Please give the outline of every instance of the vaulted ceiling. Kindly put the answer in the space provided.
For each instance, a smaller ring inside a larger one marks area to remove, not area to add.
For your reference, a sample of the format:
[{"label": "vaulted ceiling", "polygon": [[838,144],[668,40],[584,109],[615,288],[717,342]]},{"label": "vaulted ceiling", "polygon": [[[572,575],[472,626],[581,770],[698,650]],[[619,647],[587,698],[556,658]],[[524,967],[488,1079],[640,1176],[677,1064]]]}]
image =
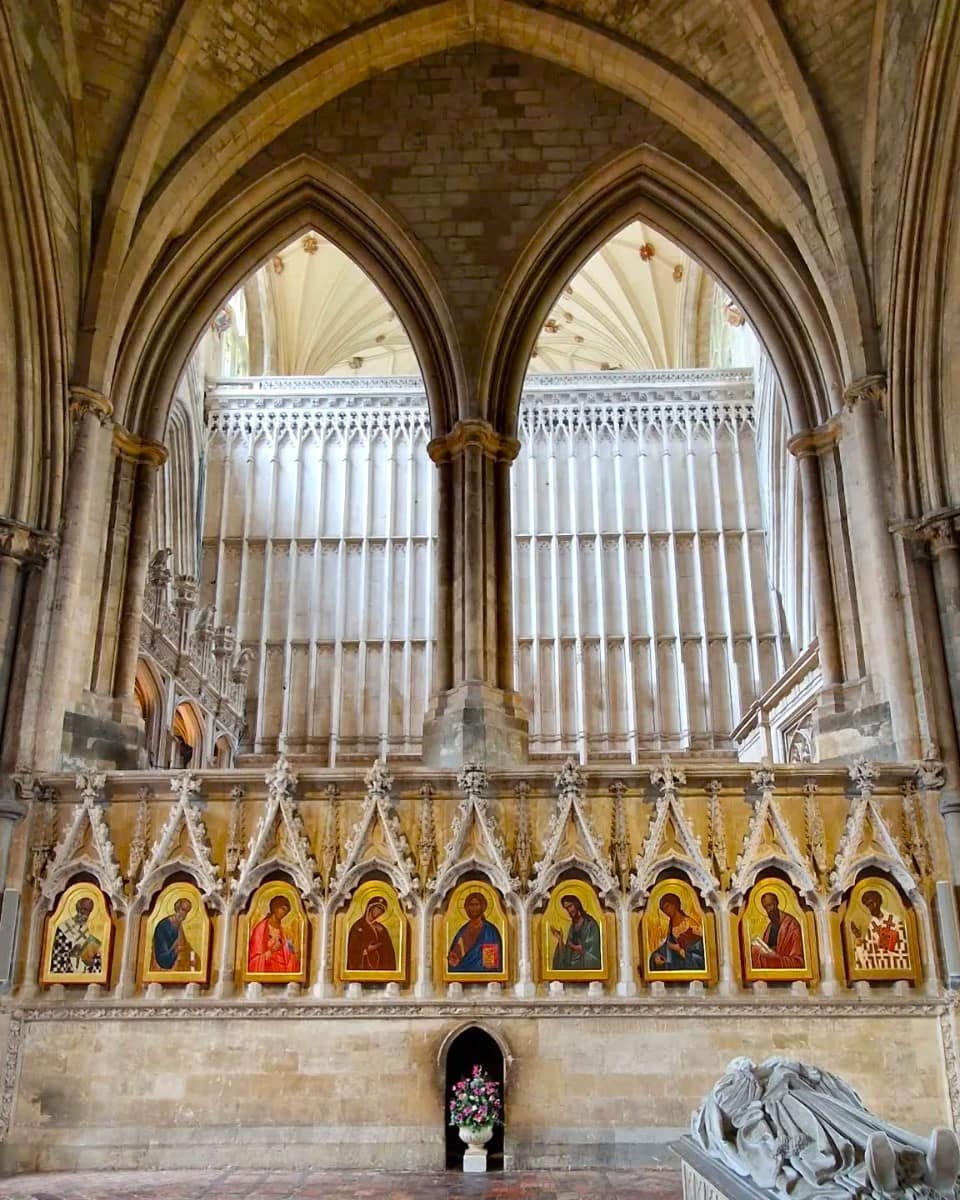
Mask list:
[{"label": "vaulted ceiling", "polygon": [[[838,409],[845,386],[885,370],[890,349],[901,345],[894,312],[905,271],[926,279],[897,231],[905,220],[948,242],[951,157],[944,151],[942,177],[923,166],[952,135],[934,121],[954,42],[955,15],[947,0],[424,0],[386,6],[373,0],[70,0],[5,0],[0,31],[1,91],[16,169],[3,216],[21,223],[25,260],[37,252],[37,287],[50,311],[23,326],[48,331],[33,357],[15,346],[3,361],[26,363],[39,389],[60,387],[63,410],[20,431],[19,442],[38,438],[59,473],[45,496],[27,470],[0,485],[20,515],[56,509],[65,472],[67,385],[107,398],[118,423],[162,441],[177,379],[212,316],[256,268],[314,227],[339,243],[376,283],[408,332],[424,372],[437,382],[437,430],[479,415],[509,430],[523,367],[554,370],[652,366],[700,358],[687,334],[696,268],[671,257],[670,240],[718,278],[771,351],[798,429],[819,424]],[[378,326],[384,311],[360,302],[282,316],[282,345],[325,344],[311,370],[362,357],[362,371],[404,369],[398,332]],[[890,407],[914,406],[893,424],[892,438],[909,458],[946,440],[937,408],[926,403],[923,430],[910,432],[917,391],[903,386]],[[655,252],[634,282],[622,275],[638,263],[608,239],[629,221],[642,221]],[[926,466],[909,461],[904,478],[915,494]],[[559,292],[583,268],[550,311],[529,296]],[[913,148],[916,120],[934,123]],[[943,499],[941,479],[923,487]],[[8,405],[18,430],[28,419]],[[24,390],[9,377],[4,396]]]},{"label": "vaulted ceiling", "polygon": [[[720,344],[713,308],[727,300],[713,279],[669,239],[640,222],[631,222],[597,251],[562,290],[541,329],[529,366],[533,373],[666,370],[731,363],[730,353],[741,356],[736,365],[747,365],[754,360],[748,343]],[[281,249],[244,284],[216,318],[202,357],[215,373],[231,373],[230,352],[238,341],[245,349],[232,370],[250,374],[355,376],[418,375],[417,357],[400,320],[370,277],[334,244],[312,230]],[[232,333],[225,355],[216,350],[230,326]],[[731,305],[734,322],[740,318]]]}]

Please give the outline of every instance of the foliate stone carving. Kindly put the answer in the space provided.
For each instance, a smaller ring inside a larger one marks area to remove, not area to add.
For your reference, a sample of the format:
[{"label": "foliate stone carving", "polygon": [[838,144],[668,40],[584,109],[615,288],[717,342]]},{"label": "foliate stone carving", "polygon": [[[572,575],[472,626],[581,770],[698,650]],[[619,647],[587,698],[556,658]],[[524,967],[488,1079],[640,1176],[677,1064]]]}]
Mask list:
[{"label": "foliate stone carving", "polygon": [[630,849],[626,818],[625,797],[626,788],[622,781],[614,781],[608,788],[613,800],[611,839],[611,862],[614,872],[618,878],[622,889],[627,887],[630,871]]},{"label": "foliate stone carving", "polygon": [[817,799],[818,785],[815,778],[808,778],[803,785],[804,807],[804,819],[806,842],[818,879],[822,882],[826,877],[828,867],[825,843],[825,834],[820,805]]},{"label": "foliate stone carving", "polygon": [[20,1074],[20,1058],[22,1049],[24,1017],[21,1012],[15,1012],[11,1016],[6,1039],[6,1049],[0,1081],[0,1144],[4,1143],[8,1136],[12,1120],[18,1081]]},{"label": "foliate stone carving", "polygon": [[902,840],[921,879],[930,879],[933,870],[928,832],[926,826],[926,813],[921,800],[917,793],[915,782],[911,780],[902,784],[902,813],[903,833]]},{"label": "foliate stone carving", "polygon": [[0,517],[0,557],[12,559],[22,566],[35,568],[42,567],[55,551],[59,540],[55,533],[37,530],[4,517]]},{"label": "foliate stone carving", "polygon": [[856,790],[860,795],[871,794],[875,789],[879,776],[879,768],[863,756],[859,756],[848,768],[848,774]]},{"label": "foliate stone carving", "polygon": [[198,807],[201,789],[201,779],[196,773],[186,770],[175,775],[171,780],[171,790],[176,798],[167,819],[149,855],[137,893],[145,900],[149,900],[162,878],[165,869],[174,865],[181,866],[193,875],[205,900],[216,902],[223,895],[223,883],[218,866],[214,863],[206,828]]},{"label": "foliate stone carving", "polygon": [[130,844],[126,877],[128,885],[134,885],[139,880],[146,858],[150,821],[150,799],[153,795],[152,789],[142,785],[138,790],[138,803],[134,831]]},{"label": "foliate stone carving", "polygon": [[557,800],[546,836],[543,856],[534,866],[534,877],[531,887],[531,896],[545,896],[562,870],[570,866],[580,867],[591,879],[602,898],[618,890],[618,884],[612,868],[586,810],[585,781],[579,765],[570,757],[554,778]]},{"label": "foliate stone carving", "polygon": [[485,793],[488,785],[488,775],[482,764],[470,761],[459,770],[457,780],[462,794],[454,821],[451,839],[444,846],[444,856],[435,876],[427,885],[427,891],[438,896],[444,895],[463,868],[472,866],[488,873],[494,885],[505,895],[516,893],[520,883],[513,873],[508,853],[501,834],[491,813]]},{"label": "foliate stone carving", "polygon": [[[205,999],[192,1002],[186,998],[175,1006],[158,1006],[136,1001],[127,1004],[93,1005],[79,999],[72,1003],[15,1009],[27,1020],[53,1023],[113,1020],[272,1020],[292,1017],[309,1020],[350,1017],[407,1019],[426,1017],[476,1020],[476,1001],[433,1001],[424,1005],[405,997],[371,1004],[369,999],[353,1005],[340,1000],[330,1004],[299,1003],[294,1005],[273,1001],[267,1003],[216,1005]],[[562,999],[484,1000],[483,1013],[486,1019],[574,1017],[578,1018],[608,1017],[614,1012],[637,1014],[637,1001],[609,995],[597,1001]],[[751,1001],[745,997],[732,1003],[719,1001],[707,995],[683,1000],[683,1011],[706,1017],[735,1021],[797,1017],[801,1010],[798,1002]],[[872,1001],[869,1010],[871,1017],[900,1019],[940,1017],[948,1008],[943,1001],[899,1001],[888,1003]],[[662,1003],[643,1002],[642,1013],[648,1020],[677,1021],[677,1000]],[[851,1016],[851,1003],[830,1004],[817,1001],[816,1016],[829,1020]]]},{"label": "foliate stone carving", "polygon": [[[853,799],[830,876],[830,903],[836,903],[853,884],[861,868],[867,865],[877,866],[890,872],[909,896],[917,891],[917,881],[906,860],[903,851],[880,810],[871,790],[874,780],[867,776],[859,794]],[[858,768],[850,767],[851,775]]]},{"label": "foliate stone carving", "polygon": [[346,843],[343,861],[337,866],[331,891],[334,900],[349,893],[364,870],[374,866],[381,868],[388,874],[402,900],[411,897],[419,888],[419,881],[406,837],[402,831],[391,797],[393,780],[386,766],[380,759],[376,759],[365,777],[367,791],[361,815]]},{"label": "foliate stone carving", "polygon": [[228,880],[232,880],[237,873],[241,859],[245,834],[245,815],[244,811],[245,789],[239,786],[234,786],[231,790],[230,796],[231,800],[230,820],[227,844],[225,850],[225,857],[226,873]]},{"label": "foliate stone carving", "polygon": [[273,865],[287,870],[304,899],[313,900],[316,892],[317,868],[294,798],[298,780],[282,754],[266,776],[268,795],[265,810],[250,841],[247,854],[238,867],[238,881],[233,896],[241,902]]},{"label": "foliate stone carving", "polygon": [[522,891],[526,892],[529,886],[533,865],[533,848],[529,802],[529,785],[521,781],[514,786],[514,794],[516,801],[516,831],[513,864]]},{"label": "foliate stone carving", "polygon": [[31,810],[30,863],[29,883],[37,884],[41,878],[53,852],[56,841],[57,808],[55,800],[55,791],[52,787],[34,783]]},{"label": "foliate stone carving", "polygon": [[886,377],[881,374],[870,374],[849,384],[843,391],[843,406],[845,411],[850,412],[860,403],[864,403],[876,406],[878,410],[882,411],[885,403],[886,395]]},{"label": "foliate stone carving", "polygon": [[735,905],[741,901],[761,871],[769,867],[776,867],[784,871],[797,888],[809,899],[816,893],[816,882],[807,863],[783,814],[775,792],[775,774],[768,763],[751,773],[751,781],[760,791],[753,803],[753,811],[731,879],[731,899]]},{"label": "foliate stone carving", "polygon": [[751,1180],[757,1190],[789,1197],[793,1200],[832,1200],[901,1197],[905,1200],[928,1200],[936,1194],[956,1197],[960,1192],[957,1170],[960,1152],[955,1132],[936,1128],[929,1139],[905,1131],[883,1121],[867,1110],[858,1094],[847,1083],[826,1070],[775,1056],[758,1065],[745,1058],[734,1059],[691,1119],[691,1137],[697,1145],[737,1175]]},{"label": "foliate stone carving", "polygon": [[715,899],[721,883],[713,872],[686,814],[684,802],[675,789],[686,782],[684,773],[673,768],[669,756],[664,756],[661,767],[651,772],[650,780],[660,791],[648,832],[640,853],[636,859],[630,881],[632,903],[638,903],[645,899],[660,874],[667,866],[683,870],[707,901]]},{"label": "foliate stone carving", "polygon": [[125,905],[122,877],[103,812],[106,778],[104,774],[86,773],[77,775],[75,783],[81,799],[40,883],[40,891],[46,900],[52,901],[74,874],[85,869],[93,874],[116,906],[122,909]]},{"label": "foliate stone carving", "polygon": [[79,385],[70,385],[70,413],[75,423],[79,424],[86,415],[92,415],[102,426],[113,416],[113,404],[107,397],[94,389]]},{"label": "foliate stone carving", "polygon": [[418,789],[420,800],[420,814],[418,836],[417,861],[418,873],[421,882],[432,878],[436,867],[436,836],[433,799],[436,790],[428,782]]},{"label": "foliate stone carving", "polygon": [[651,771],[650,776],[651,783],[660,790],[662,795],[675,794],[677,787],[686,784],[686,774],[680,769],[674,769],[670,755],[664,755],[661,761],[661,766]]},{"label": "foliate stone carving", "polygon": [[724,887],[729,873],[729,863],[725,828],[720,793],[723,787],[718,779],[712,779],[704,786],[709,798],[708,805],[709,828],[708,855],[712,860],[713,870]]}]

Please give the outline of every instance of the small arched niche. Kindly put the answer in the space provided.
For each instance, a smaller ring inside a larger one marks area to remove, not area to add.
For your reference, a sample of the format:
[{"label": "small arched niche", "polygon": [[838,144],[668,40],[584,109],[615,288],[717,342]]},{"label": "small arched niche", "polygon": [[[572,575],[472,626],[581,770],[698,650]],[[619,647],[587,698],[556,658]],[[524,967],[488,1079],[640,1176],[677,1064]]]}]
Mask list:
[{"label": "small arched niche", "polygon": [[443,1078],[443,1105],[442,1116],[445,1132],[445,1165],[447,1169],[461,1170],[466,1147],[459,1137],[458,1128],[449,1124],[449,1106],[454,1086],[459,1080],[469,1076],[475,1065],[480,1065],[499,1086],[503,1107],[503,1124],[496,1127],[487,1148],[488,1153],[487,1164],[488,1171],[502,1170],[504,1163],[504,1134],[508,1117],[505,1090],[506,1069],[510,1061],[509,1051],[502,1040],[480,1025],[469,1024],[448,1035],[441,1047],[438,1059]]},{"label": "small arched niche", "polygon": [[200,769],[203,764],[203,727],[199,713],[192,703],[186,701],[179,704],[174,713],[170,753],[170,766],[175,769],[182,768]]}]

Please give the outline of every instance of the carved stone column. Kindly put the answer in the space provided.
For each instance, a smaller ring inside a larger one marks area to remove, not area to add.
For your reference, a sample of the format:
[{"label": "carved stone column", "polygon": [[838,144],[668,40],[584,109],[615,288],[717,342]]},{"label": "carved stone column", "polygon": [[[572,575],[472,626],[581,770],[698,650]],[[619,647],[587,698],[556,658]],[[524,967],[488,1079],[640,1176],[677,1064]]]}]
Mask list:
[{"label": "carved stone column", "polygon": [[798,434],[787,442],[788,449],[798,460],[805,526],[808,540],[821,673],[824,689],[833,688],[843,681],[843,669],[838,632],[836,606],[829,549],[829,540],[823,495],[820,456],[834,448],[838,439],[839,426],[831,422],[819,428]]},{"label": "carved stone column", "polygon": [[960,884],[960,746],[957,739],[960,726],[960,512],[953,510],[930,515],[916,524],[915,532],[925,545],[926,553],[920,552],[914,563],[926,644],[927,683],[931,698],[928,707],[929,736],[935,741],[945,771],[938,804],[946,825],[954,881]]},{"label": "carved stone column", "polygon": [[110,483],[103,470],[112,432],[112,405],[105,397],[88,389],[74,388],[71,394],[71,412],[75,426],[64,504],[64,519],[46,658],[46,697],[39,723],[36,766],[58,767],[64,714],[74,692],[83,687],[82,672],[89,660],[79,663],[79,656],[90,654],[90,601],[84,597],[84,583],[92,583],[93,561],[98,561],[100,540],[92,536],[92,526],[105,505]]},{"label": "carved stone column", "polygon": [[960,729],[960,532],[960,511],[950,510],[945,512],[931,514],[917,524],[917,532],[929,547],[940,626],[949,679],[954,724]]},{"label": "carved stone column", "polygon": [[0,728],[3,727],[16,653],[27,653],[28,648],[20,620],[24,605],[24,590],[28,574],[43,567],[55,547],[56,541],[55,535],[36,530],[0,516]]},{"label": "carved stone column", "polygon": [[528,721],[513,679],[513,623],[510,569],[510,467],[520,448],[517,440],[498,435],[486,421],[470,420],[458,423],[449,435],[431,442],[428,450],[440,473],[439,489],[436,690],[424,720],[423,760],[430,765],[453,767],[471,759],[502,766],[527,759]]},{"label": "carved stone column", "polygon": [[141,440],[133,435],[118,431],[115,440],[119,453],[132,462],[135,472],[125,572],[113,685],[113,696],[124,703],[132,698],[140,641],[141,623],[149,558],[149,539],[158,470],[167,459],[167,449],[159,443]]},{"label": "carved stone column", "polygon": [[[878,685],[878,699],[889,706],[891,734],[885,736],[881,729],[873,735],[879,750],[886,742],[886,753],[906,760],[919,755],[919,729],[902,600],[902,586],[898,573],[893,539],[890,530],[889,496],[885,480],[886,449],[878,433],[877,424],[886,391],[883,376],[869,376],[850,385],[844,392],[844,428],[840,446],[844,475],[844,495],[859,596],[858,605],[867,651],[867,669]],[[883,725],[876,716],[869,717],[872,730]]]}]

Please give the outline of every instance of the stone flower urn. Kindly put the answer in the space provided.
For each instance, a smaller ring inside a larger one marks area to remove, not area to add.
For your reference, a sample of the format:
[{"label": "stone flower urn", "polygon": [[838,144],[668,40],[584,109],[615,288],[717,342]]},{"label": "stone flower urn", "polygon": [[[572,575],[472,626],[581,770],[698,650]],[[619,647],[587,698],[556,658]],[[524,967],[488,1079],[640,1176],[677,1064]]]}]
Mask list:
[{"label": "stone flower urn", "polygon": [[467,1146],[469,1150],[479,1150],[486,1146],[493,1134],[494,1126],[492,1124],[480,1127],[459,1126],[459,1137]]}]

